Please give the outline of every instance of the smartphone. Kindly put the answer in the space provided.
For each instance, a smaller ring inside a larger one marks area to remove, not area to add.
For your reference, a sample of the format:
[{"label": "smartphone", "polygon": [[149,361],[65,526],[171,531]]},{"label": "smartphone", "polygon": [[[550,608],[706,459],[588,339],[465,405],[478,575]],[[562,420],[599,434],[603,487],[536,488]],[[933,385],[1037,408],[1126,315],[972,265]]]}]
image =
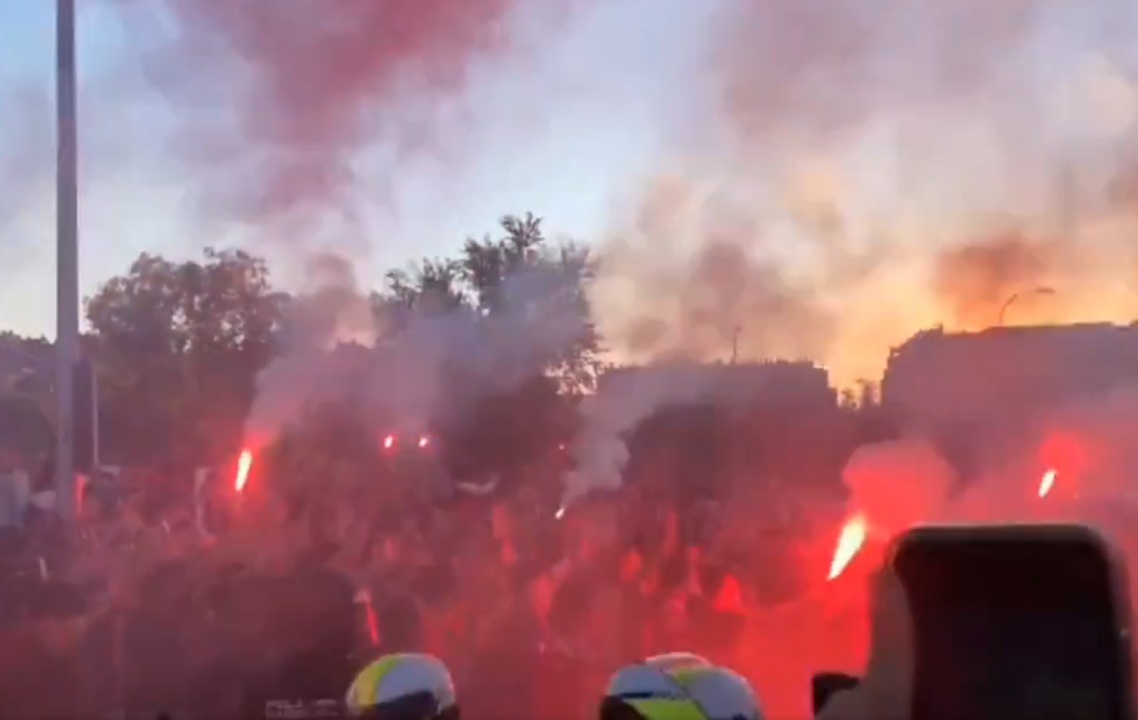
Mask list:
[{"label": "smartphone", "polygon": [[912,612],[915,666],[912,720],[1006,720],[1016,718],[1099,720],[1133,720],[1131,653],[1129,636],[1130,610],[1123,564],[1099,534],[1079,525],[1011,525],[915,528],[897,539],[889,559],[905,590]]}]

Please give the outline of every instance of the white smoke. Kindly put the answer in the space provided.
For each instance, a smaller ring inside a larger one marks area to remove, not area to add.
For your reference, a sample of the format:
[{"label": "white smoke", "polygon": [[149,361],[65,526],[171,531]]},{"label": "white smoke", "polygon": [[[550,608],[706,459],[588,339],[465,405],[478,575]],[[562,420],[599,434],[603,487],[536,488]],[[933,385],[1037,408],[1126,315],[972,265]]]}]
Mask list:
[{"label": "white smoke", "polygon": [[676,93],[710,101],[687,103],[690,124],[635,204],[617,215],[597,286],[598,321],[609,343],[622,357],[648,363],[669,352],[702,359],[723,355],[738,327],[741,358],[808,355],[830,367],[840,387],[878,376],[890,348],[923,326],[992,323],[1007,295],[1031,287],[1033,277],[990,300],[932,282],[944,251],[1009,228],[1062,246],[1040,261],[1044,282],[1060,289],[1048,320],[1122,319],[1134,316],[1134,142],[1138,134],[1138,55],[1131,39],[1138,22],[1136,6],[1115,0],[1081,3],[1041,0],[900,2],[896,0],[797,0],[793,2],[729,2],[718,5],[705,74]]},{"label": "white smoke", "polygon": [[257,443],[268,443],[288,424],[298,419],[303,409],[311,402],[341,396],[352,387],[354,376],[353,360],[359,357],[333,351],[346,343],[368,348],[376,343],[380,329],[372,313],[368,296],[359,287],[351,261],[340,256],[328,254],[317,257],[308,266],[308,276],[300,293],[292,299],[288,309],[281,350],[258,376],[255,400],[246,425],[246,438]]},{"label": "white smoke", "polygon": [[247,427],[247,435],[268,442],[312,403],[341,399],[354,401],[374,417],[394,422],[401,431],[423,432],[435,421],[465,413],[477,396],[508,392],[571,354],[588,329],[587,320],[565,295],[579,283],[573,269],[538,261],[504,277],[492,311],[483,311],[462,303],[446,310],[430,304],[414,308],[395,302],[374,303],[357,282],[350,262],[327,255],[314,265],[308,287],[292,301],[283,350],[259,376],[257,397]]}]

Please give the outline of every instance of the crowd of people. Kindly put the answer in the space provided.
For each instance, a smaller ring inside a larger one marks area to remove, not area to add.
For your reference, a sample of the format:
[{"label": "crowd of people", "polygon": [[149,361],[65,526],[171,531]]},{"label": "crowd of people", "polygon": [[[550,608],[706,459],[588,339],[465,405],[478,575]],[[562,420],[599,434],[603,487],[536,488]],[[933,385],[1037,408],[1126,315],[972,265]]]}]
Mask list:
[{"label": "crowd of people", "polygon": [[[20,670],[5,674],[4,700],[23,717],[56,717],[74,712],[170,710],[217,717],[260,712],[266,701],[339,697],[345,678],[383,652],[424,651],[444,660],[464,694],[464,717],[587,717],[596,710],[597,694],[614,668],[636,659],[684,647],[751,676],[775,717],[808,713],[810,673],[823,667],[856,667],[863,650],[862,586],[856,575],[827,583],[825,574],[845,505],[837,481],[812,494],[809,485],[777,487],[750,480],[701,498],[642,481],[562,507],[561,466],[549,461],[523,469],[524,481],[465,483],[423,499],[418,487],[429,475],[421,464],[383,481],[385,491],[338,487],[331,476],[301,503],[273,491],[273,467],[255,471],[245,491],[237,492],[229,465],[209,472],[210,487],[202,494],[202,473],[122,469],[84,482],[78,531],[62,528],[52,513],[30,506],[28,519],[6,549],[7,609],[3,626],[5,666],[19,658]],[[63,676],[76,690],[63,695],[50,691]]]}]

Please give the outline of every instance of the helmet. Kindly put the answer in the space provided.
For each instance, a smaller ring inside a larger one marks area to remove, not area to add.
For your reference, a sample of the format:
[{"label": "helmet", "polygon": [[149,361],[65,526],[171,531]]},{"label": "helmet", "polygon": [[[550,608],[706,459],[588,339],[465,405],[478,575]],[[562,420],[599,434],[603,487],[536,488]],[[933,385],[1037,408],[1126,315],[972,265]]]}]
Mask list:
[{"label": "helmet", "polygon": [[449,671],[441,660],[431,655],[408,653],[397,653],[384,656],[372,662],[358,673],[347,692],[346,705],[352,716],[373,720],[458,720],[459,714],[454,687]]},{"label": "helmet", "polygon": [[712,666],[711,662],[701,656],[687,652],[673,652],[652,656],[645,660],[643,664],[653,667],[668,671],[684,667],[697,666]]},{"label": "helmet", "polygon": [[763,715],[756,695],[749,682],[729,669],[717,666],[698,656],[686,653],[673,653],[650,658],[644,662],[623,667],[610,680],[600,711],[600,720],[763,720]]}]

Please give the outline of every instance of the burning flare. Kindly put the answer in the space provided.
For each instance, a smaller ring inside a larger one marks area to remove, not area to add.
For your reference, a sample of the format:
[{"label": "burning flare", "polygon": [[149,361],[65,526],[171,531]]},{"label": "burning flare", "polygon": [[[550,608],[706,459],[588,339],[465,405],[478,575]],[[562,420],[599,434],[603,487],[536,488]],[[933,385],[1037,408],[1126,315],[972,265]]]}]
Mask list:
[{"label": "burning flare", "polygon": [[244,449],[239,456],[235,480],[235,488],[237,492],[241,493],[245,489],[253,462],[253,455],[252,451],[248,449]]},{"label": "burning flare", "polygon": [[383,445],[384,449],[388,450],[392,449],[395,443],[395,437],[392,435],[387,435],[383,441]]},{"label": "burning flare", "polygon": [[832,581],[841,575],[860,551],[867,537],[868,527],[864,515],[858,514],[850,518],[843,526],[837,543],[827,579]]},{"label": "burning flare", "polygon": [[1050,493],[1054,486],[1057,475],[1057,471],[1053,469],[1048,469],[1043,475],[1039,486],[1038,493],[1038,498],[1044,498]]},{"label": "burning flare", "polygon": [[366,589],[362,589],[357,592],[355,599],[356,603],[362,606],[364,610],[369,638],[373,646],[378,647],[381,641],[381,638],[377,615],[371,595]]}]

